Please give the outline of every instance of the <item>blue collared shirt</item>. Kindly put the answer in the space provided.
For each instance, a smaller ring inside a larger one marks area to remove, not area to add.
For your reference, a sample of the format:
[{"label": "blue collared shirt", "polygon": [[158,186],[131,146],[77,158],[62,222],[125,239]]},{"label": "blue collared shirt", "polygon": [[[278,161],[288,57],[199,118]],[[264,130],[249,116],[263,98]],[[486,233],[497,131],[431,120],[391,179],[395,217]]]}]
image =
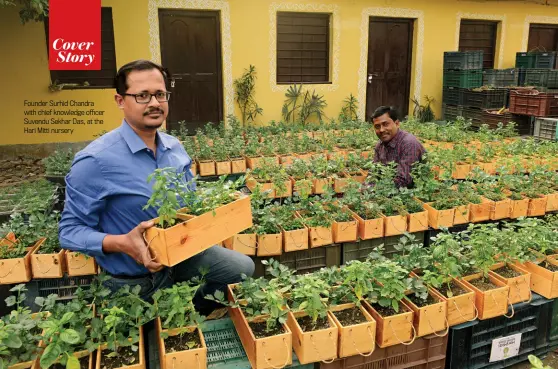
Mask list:
[{"label": "blue collared shirt", "polygon": [[193,178],[190,168],[192,161],[179,141],[170,135],[158,132],[156,138],[156,156],[124,120],[120,127],[100,137],[76,154],[70,171],[66,178],[66,200],[59,227],[59,239],[63,248],[94,256],[101,267],[110,273],[116,275],[138,276],[148,274],[148,270],[126,254],[120,253],[107,254],[103,252],[102,243],[106,234],[117,235],[126,234],[143,221],[157,217],[156,208],[143,209],[152,193],[152,183],[147,183],[147,178],[156,168],[173,167],[184,174],[187,181]]}]

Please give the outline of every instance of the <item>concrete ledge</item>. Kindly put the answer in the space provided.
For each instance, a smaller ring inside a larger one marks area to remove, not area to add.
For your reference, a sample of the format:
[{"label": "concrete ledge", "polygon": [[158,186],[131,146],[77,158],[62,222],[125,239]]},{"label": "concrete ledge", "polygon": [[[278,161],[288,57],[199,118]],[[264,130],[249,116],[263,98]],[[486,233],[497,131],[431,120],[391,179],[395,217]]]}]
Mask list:
[{"label": "concrete ledge", "polygon": [[0,145],[0,158],[5,159],[24,157],[43,158],[48,156],[56,150],[59,149],[66,150],[71,148],[78,152],[92,141],[82,141],[80,142],[47,143],[39,144],[28,144],[6,145]]}]

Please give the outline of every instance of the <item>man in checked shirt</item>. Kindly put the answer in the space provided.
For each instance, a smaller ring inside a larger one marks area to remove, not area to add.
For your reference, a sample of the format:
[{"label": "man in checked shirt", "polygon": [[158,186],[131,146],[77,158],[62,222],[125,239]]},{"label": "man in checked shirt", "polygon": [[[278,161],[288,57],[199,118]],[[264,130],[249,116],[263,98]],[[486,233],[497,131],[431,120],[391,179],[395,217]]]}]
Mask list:
[{"label": "man in checked shirt", "polygon": [[413,182],[411,175],[411,167],[416,161],[421,161],[424,154],[426,152],[424,148],[415,136],[408,132],[401,130],[397,112],[394,107],[382,106],[376,109],[372,117],[373,124],[376,134],[380,140],[375,147],[374,162],[378,162],[385,164],[392,161],[397,163],[397,173],[394,181],[397,187],[408,187],[412,186]]}]

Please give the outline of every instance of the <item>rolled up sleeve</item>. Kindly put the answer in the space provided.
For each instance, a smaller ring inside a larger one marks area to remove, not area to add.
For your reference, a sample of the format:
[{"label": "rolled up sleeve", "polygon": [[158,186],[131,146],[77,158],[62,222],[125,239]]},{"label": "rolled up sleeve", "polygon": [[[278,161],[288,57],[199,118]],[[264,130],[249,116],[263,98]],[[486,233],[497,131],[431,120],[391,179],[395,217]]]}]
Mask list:
[{"label": "rolled up sleeve", "polygon": [[62,248],[83,253],[90,256],[103,256],[102,241],[107,234],[100,230],[100,216],[105,207],[107,194],[101,169],[94,157],[80,153],[76,157],[69,173],[66,177],[66,202],[59,225],[59,238]]}]

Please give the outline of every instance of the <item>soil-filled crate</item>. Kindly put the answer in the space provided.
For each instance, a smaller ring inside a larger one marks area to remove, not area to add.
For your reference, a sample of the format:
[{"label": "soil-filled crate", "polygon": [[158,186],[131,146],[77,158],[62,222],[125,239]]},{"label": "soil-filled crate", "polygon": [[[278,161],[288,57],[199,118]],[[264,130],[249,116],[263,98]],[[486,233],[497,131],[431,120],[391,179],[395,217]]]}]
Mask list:
[{"label": "soil-filled crate", "polygon": [[461,52],[444,52],[444,70],[477,70],[483,68],[483,51],[465,51]]},{"label": "soil-filled crate", "polygon": [[443,80],[443,87],[477,88],[481,87],[483,78],[482,69],[477,70],[454,70],[444,71]]},{"label": "soil-filled crate", "polygon": [[376,347],[372,355],[367,357],[358,355],[336,360],[331,363],[320,362],[319,369],[387,369],[391,368],[402,369],[443,369],[448,341],[447,335],[443,337],[438,337],[434,335],[431,335],[418,338],[411,344],[407,346],[401,344],[385,348]]},{"label": "soil-filled crate", "polygon": [[528,69],[521,71],[524,76],[522,79],[522,86],[533,86],[538,88],[553,89],[558,89],[558,70],[540,69]]},{"label": "soil-filled crate", "polygon": [[463,117],[472,121],[472,125],[476,127],[480,127],[482,125],[483,121],[483,110],[476,108],[472,108],[464,107],[463,110]]},{"label": "soil-filled crate", "polygon": [[510,113],[541,117],[550,116],[558,116],[558,93],[545,93],[534,90],[510,90],[510,98],[509,109]]},{"label": "soil-filled crate", "polygon": [[462,116],[463,114],[463,108],[462,106],[443,104],[442,117],[442,119],[448,121],[452,121],[456,120],[458,116]]},{"label": "soil-filled crate", "polygon": [[[446,365],[446,369],[480,369],[507,368],[513,365],[527,360],[528,354],[543,353],[549,349],[550,315],[552,311],[553,300],[549,300],[539,295],[533,293],[531,301],[513,305],[514,310],[511,319],[502,316],[486,320],[478,320],[461,324],[450,328]],[[521,333],[521,341],[518,355],[505,360],[489,363],[493,340]],[[508,307],[508,315],[512,315],[512,309]]]},{"label": "soil-filled crate", "polygon": [[26,294],[26,303],[34,312],[40,308],[34,303],[36,297],[47,297],[52,294],[58,295],[57,302],[64,302],[69,301],[77,297],[76,292],[77,288],[87,289],[95,276],[93,275],[70,277],[64,274],[64,277],[57,279],[48,279],[32,280],[26,284],[27,291]]},{"label": "soil-filled crate", "polygon": [[539,138],[547,139],[552,140],[558,140],[558,119],[554,118],[536,118],[534,124],[534,131],[533,136]]},{"label": "soil-filled crate", "polygon": [[516,55],[516,68],[538,68],[553,69],[555,66],[556,52],[518,52]]},{"label": "soil-filled crate", "polygon": [[[395,248],[399,241],[404,235],[398,235],[396,236],[384,237],[375,239],[363,240],[343,244],[342,259],[342,263],[345,264],[350,261],[355,260],[364,261],[368,256],[378,246],[383,245],[384,249],[383,255],[390,258],[399,253]],[[424,244],[425,232],[412,233],[415,239],[414,243]]]},{"label": "soil-filled crate", "polygon": [[444,104],[455,105],[463,105],[464,91],[465,90],[457,87],[444,87],[443,90],[443,102]]},{"label": "soil-filled crate", "polygon": [[266,260],[273,258],[291,269],[296,270],[297,274],[303,274],[315,271],[325,267],[339,266],[341,262],[341,244],[335,244],[327,246],[312,248],[312,249],[289,252],[285,252],[277,256],[253,257],[255,268],[254,276],[259,277],[263,276],[267,277],[271,277],[266,270],[266,266],[261,263],[262,260]]},{"label": "soil-filled crate", "polygon": [[482,90],[476,91],[471,89],[467,89],[463,90],[463,101],[462,105],[466,107],[485,109],[495,109],[505,107],[507,102],[508,89],[496,89]]},{"label": "soil-filled crate", "polygon": [[499,123],[501,123],[505,126],[512,122],[516,122],[518,117],[508,112],[499,113],[499,108],[494,110],[483,110],[482,115],[482,123],[488,125],[492,129],[496,129]]},{"label": "soil-filled crate", "polygon": [[514,68],[507,69],[492,69],[483,71],[483,85],[487,86],[496,87],[505,87],[518,86],[518,70]]},{"label": "soil-filled crate", "polygon": [[[205,321],[202,325],[202,331],[207,347],[207,368],[222,369],[250,369],[251,365],[246,355],[240,339],[230,318],[225,318],[221,319]],[[315,364],[301,365],[293,351],[292,358],[292,365],[285,368],[309,369],[313,369]],[[195,368],[194,364],[191,368]]]}]

